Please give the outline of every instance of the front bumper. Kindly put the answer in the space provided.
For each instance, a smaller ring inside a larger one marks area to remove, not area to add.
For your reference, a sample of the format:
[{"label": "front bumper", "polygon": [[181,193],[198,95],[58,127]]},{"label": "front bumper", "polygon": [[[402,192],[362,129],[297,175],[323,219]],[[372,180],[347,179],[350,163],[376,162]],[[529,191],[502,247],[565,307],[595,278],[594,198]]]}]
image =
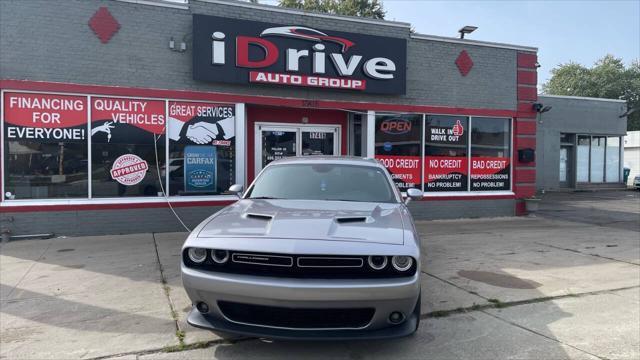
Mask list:
[{"label": "front bumper", "polygon": [[[204,301],[209,307],[209,313],[201,314],[194,307],[187,320],[191,325],[202,328],[249,336],[284,339],[370,339],[406,336],[415,331],[419,318],[420,277],[418,272],[413,276],[405,278],[348,280],[344,279],[297,279],[215,273],[191,269],[182,266],[182,274],[184,287],[193,304]],[[305,328],[284,328],[260,324],[241,323],[228,318],[220,309],[218,301],[237,302],[235,303],[305,309],[358,308],[375,308],[373,316],[366,326],[357,328],[335,328],[329,329]],[[402,312],[406,318],[401,324],[395,325],[388,321],[390,313],[396,311]]]}]

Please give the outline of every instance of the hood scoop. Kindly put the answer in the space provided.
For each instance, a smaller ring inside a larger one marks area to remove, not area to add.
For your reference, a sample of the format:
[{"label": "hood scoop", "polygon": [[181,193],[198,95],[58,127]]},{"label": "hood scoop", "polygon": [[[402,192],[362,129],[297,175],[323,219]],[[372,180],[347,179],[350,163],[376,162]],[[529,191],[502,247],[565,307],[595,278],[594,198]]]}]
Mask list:
[{"label": "hood scoop", "polygon": [[260,220],[269,221],[273,219],[273,216],[268,214],[252,213],[247,213],[243,216],[245,216],[245,218],[254,219]]},{"label": "hood scoop", "polygon": [[340,224],[355,223],[364,223],[368,221],[367,217],[363,216],[354,216],[350,217],[339,217],[335,219],[336,222]]}]

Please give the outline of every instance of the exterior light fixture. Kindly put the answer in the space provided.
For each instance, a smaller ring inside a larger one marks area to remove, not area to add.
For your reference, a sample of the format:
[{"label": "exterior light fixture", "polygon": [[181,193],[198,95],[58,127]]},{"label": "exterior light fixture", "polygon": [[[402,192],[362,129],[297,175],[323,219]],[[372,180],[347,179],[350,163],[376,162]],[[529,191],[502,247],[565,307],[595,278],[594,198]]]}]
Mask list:
[{"label": "exterior light fixture", "polygon": [[467,25],[458,30],[458,31],[460,34],[460,39],[464,39],[465,34],[469,34],[475,31],[478,27],[474,26],[471,26]]}]

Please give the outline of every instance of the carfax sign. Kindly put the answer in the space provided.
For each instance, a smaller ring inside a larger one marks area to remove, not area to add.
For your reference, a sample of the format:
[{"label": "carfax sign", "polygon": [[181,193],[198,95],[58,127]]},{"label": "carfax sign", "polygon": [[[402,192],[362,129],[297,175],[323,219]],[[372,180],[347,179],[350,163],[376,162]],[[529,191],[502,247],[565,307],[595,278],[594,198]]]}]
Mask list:
[{"label": "carfax sign", "polygon": [[193,15],[193,76],[195,80],[246,84],[251,83],[347,90],[385,94],[405,94],[406,80],[406,39],[350,33],[299,26],[268,23],[201,15]]},{"label": "carfax sign", "polygon": [[187,192],[212,192],[216,190],[216,166],[217,158],[216,147],[208,146],[189,145],[184,148],[184,187]]}]

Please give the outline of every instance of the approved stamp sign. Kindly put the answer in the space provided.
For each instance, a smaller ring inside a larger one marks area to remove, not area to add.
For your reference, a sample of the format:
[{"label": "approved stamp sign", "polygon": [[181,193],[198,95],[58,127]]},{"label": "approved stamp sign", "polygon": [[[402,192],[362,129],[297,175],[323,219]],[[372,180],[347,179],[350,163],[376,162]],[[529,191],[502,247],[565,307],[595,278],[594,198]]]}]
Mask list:
[{"label": "approved stamp sign", "polygon": [[113,164],[110,172],[112,178],[121,184],[127,186],[138,184],[145,177],[148,166],[147,162],[136,155],[132,154],[126,154],[117,158]]}]

